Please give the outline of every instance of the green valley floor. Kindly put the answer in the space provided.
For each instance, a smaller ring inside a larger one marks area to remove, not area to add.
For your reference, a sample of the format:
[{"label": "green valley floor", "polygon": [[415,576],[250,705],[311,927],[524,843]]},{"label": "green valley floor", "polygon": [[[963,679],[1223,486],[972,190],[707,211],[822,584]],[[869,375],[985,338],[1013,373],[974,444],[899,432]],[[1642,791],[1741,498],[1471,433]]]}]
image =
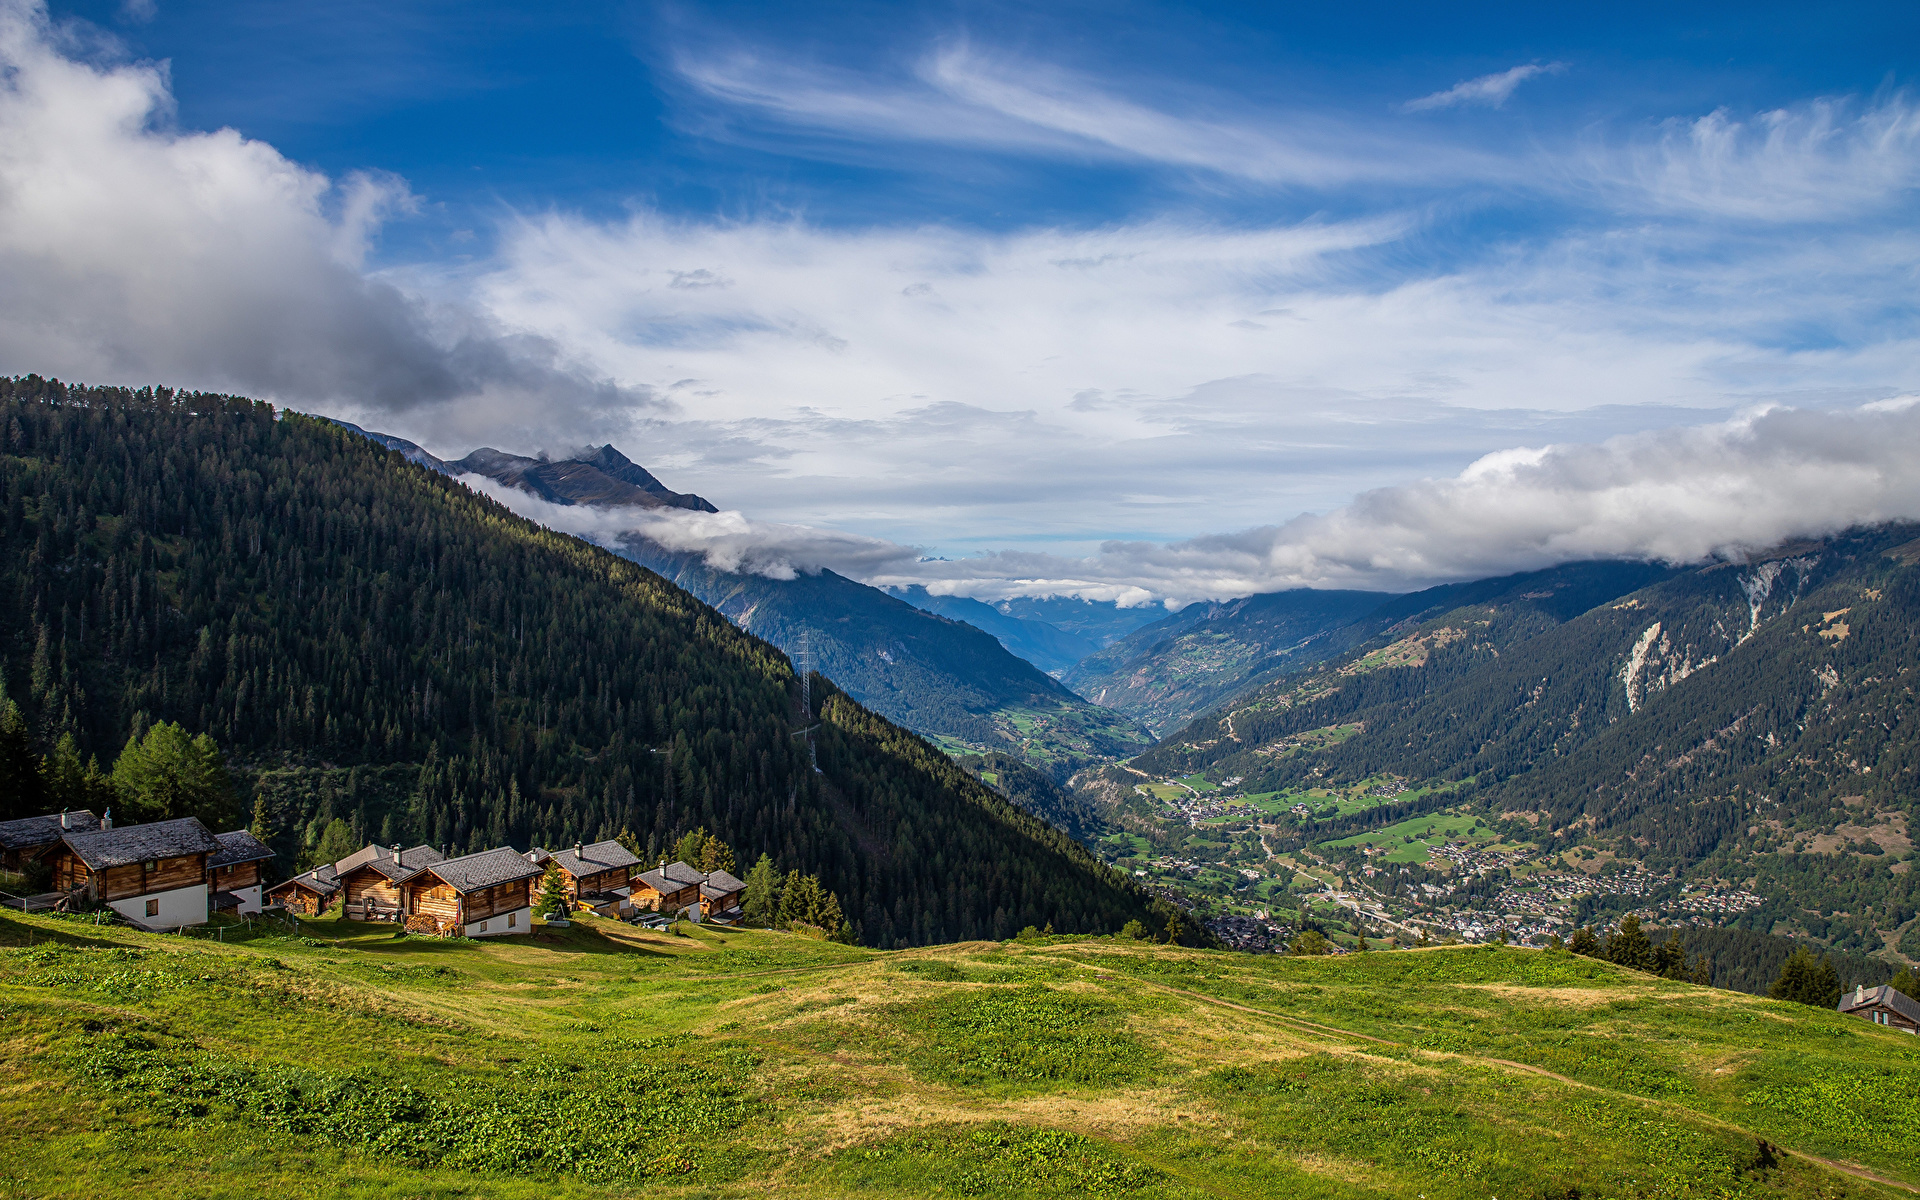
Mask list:
[{"label": "green valley floor", "polygon": [[1311,959],[1256,957],[1076,936],[880,953],[771,932],[697,930],[679,937],[586,918],[569,929],[483,943],[395,937],[391,928],[326,919],[237,943],[96,928],[74,918],[6,915],[0,934],[0,1196],[281,1197],[826,1197],[965,1196],[1555,1198],[1911,1195],[1920,1188],[1920,1040],[1821,1010],[1656,979],[1560,952],[1465,946]]}]

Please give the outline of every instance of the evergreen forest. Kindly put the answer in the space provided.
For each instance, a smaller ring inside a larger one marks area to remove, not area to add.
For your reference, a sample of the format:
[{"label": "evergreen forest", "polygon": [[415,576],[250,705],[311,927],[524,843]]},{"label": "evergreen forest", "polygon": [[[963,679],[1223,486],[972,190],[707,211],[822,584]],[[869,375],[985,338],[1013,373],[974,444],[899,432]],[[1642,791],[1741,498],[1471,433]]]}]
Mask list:
[{"label": "evergreen forest", "polygon": [[[124,745],[165,722],[217,744],[238,784],[228,821],[265,831],[289,871],[336,819],[358,839],[429,844],[455,851],[630,836],[658,854],[693,827],[711,829],[751,861],[764,854],[819,877],[864,943],[885,946],[1008,936],[1028,924],[1100,933],[1141,917],[1162,928],[1166,919],[1134,885],[907,733],[816,678],[808,713],[788,658],[646,568],[519,518],[454,481],[335,424],[232,395],[74,386],[30,376],[0,381],[0,678],[37,753],[50,757],[64,741],[79,758],[111,763]],[[8,795],[3,818],[57,796]]]}]

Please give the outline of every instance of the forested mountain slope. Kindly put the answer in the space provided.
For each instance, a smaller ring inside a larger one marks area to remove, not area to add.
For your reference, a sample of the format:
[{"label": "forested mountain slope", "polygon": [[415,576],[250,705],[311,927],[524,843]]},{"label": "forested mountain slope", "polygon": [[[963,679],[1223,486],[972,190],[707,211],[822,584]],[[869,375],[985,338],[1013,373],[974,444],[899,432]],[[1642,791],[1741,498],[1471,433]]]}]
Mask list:
[{"label": "forested mountain slope", "polygon": [[916,607],[877,589],[825,570],[787,580],[717,570],[698,554],[668,551],[637,536],[623,541],[620,552],[687,589],[748,631],[796,655],[804,639],[816,665],[859,702],[901,724],[935,738],[950,750],[1014,752],[1061,781],[1086,763],[1136,752],[1149,744],[1151,736],[1125,716],[1091,704],[978,628]]},{"label": "forested mountain slope", "polygon": [[1470,589],[1455,596],[1471,601],[1444,613],[1419,612],[1347,655],[1241,696],[1134,761],[1145,769],[1245,776],[1247,790],[1384,778],[1460,785],[1433,805],[1471,798],[1476,808],[1526,819],[1532,839],[1550,849],[1579,842],[1649,866],[1742,882],[1769,898],[1754,927],[1816,934],[1843,948],[1878,949],[1896,937],[1903,953],[1920,958],[1920,932],[1901,933],[1920,906],[1908,854],[1920,757],[1912,690],[1920,653],[1920,525],[1890,525],[1778,550],[1753,560],[1678,571],[1570,617],[1568,611],[1612,587],[1565,588],[1555,596],[1483,598]]},{"label": "forested mountain slope", "polygon": [[918,608],[966,623],[991,634],[1012,653],[1057,678],[1081,660],[1100,648],[1095,642],[1043,620],[1014,616],[997,606],[966,596],[933,595],[922,584],[900,589],[888,589],[890,593]]},{"label": "forested mountain slope", "polygon": [[[443,476],[331,424],[232,396],[72,387],[31,377],[0,382],[0,667],[45,747],[65,731],[108,760],[135,727],[170,719],[215,737],[275,809],[267,817],[285,834],[340,815],[367,836],[469,848],[600,839],[628,828],[653,845],[697,824],[719,833],[749,860],[761,852],[819,874],[867,940],[877,945],[1003,936],[1029,923],[1106,930],[1147,911],[1143,897],[1061,834],[1007,803],[922,742],[822,685],[815,714],[797,713],[795,679],[784,655],[654,574],[597,547],[544,530]],[[810,770],[797,727],[817,721],[821,775]]]}]

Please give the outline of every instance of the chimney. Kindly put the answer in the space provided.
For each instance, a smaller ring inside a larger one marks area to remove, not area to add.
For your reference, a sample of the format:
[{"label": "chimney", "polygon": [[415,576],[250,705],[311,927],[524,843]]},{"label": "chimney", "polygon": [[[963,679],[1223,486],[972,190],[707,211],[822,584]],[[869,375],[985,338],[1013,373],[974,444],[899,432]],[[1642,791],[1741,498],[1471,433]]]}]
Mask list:
[{"label": "chimney", "polygon": [[107,808],[100,819],[100,830],[112,830],[113,824],[111,810]]},{"label": "chimney", "polygon": [[576,841],[575,851],[576,859],[580,859],[584,857],[584,846],[583,842]]},{"label": "chimney", "polygon": [[1857,983],[1854,1001],[1856,1005],[1864,1003],[1865,1000],[1864,983]]},{"label": "chimney", "polygon": [[397,864],[405,865],[401,862],[402,856],[402,846],[398,843],[394,843],[391,848],[392,855]]}]

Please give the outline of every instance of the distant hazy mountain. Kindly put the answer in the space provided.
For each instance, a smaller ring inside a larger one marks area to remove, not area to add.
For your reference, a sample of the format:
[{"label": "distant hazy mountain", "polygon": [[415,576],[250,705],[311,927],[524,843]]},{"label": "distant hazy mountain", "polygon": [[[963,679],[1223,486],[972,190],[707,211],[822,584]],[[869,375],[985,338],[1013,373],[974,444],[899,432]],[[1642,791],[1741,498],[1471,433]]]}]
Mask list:
[{"label": "distant hazy mountain", "polygon": [[[1122,714],[1088,703],[1028,660],[1011,652],[995,634],[932,612],[827,570],[783,580],[717,570],[697,554],[674,552],[635,535],[616,552],[661,574],[748,630],[797,657],[805,641],[817,668],[861,703],[955,751],[1008,751],[1058,779],[1089,763],[1136,752],[1152,740],[1146,730]],[[445,466],[450,472],[479,474],[554,502],[603,507],[676,507],[715,512],[702,497],[674,492],[609,445],[576,459],[534,459],[484,448]],[[978,613],[1025,646],[1067,666],[1093,644],[1036,622],[1019,622],[980,604]],[[366,434],[394,448],[393,440]]]},{"label": "distant hazy mountain", "polygon": [[532,493],[553,503],[590,506],[676,507],[695,511],[716,512],[716,507],[697,495],[671,492],[650,473],[607,444],[579,458],[559,460],[528,458],[484,447],[447,466],[455,473],[478,474]]},{"label": "distant hazy mountain", "polygon": [[1095,642],[1046,621],[1013,616],[996,606],[968,597],[931,595],[924,586],[917,585],[903,589],[888,589],[889,593],[918,608],[970,624],[995,636],[1008,650],[1057,678],[1100,647]]},{"label": "distant hazy mountain", "polygon": [[1355,630],[1354,624],[1392,598],[1389,593],[1300,590],[1254,596],[1223,603],[1199,603],[1138,629],[1075,665],[1064,677],[1081,695],[1131,716],[1157,733],[1175,728],[1219,702],[1276,673],[1298,669],[1342,650],[1371,634],[1371,627]]}]

